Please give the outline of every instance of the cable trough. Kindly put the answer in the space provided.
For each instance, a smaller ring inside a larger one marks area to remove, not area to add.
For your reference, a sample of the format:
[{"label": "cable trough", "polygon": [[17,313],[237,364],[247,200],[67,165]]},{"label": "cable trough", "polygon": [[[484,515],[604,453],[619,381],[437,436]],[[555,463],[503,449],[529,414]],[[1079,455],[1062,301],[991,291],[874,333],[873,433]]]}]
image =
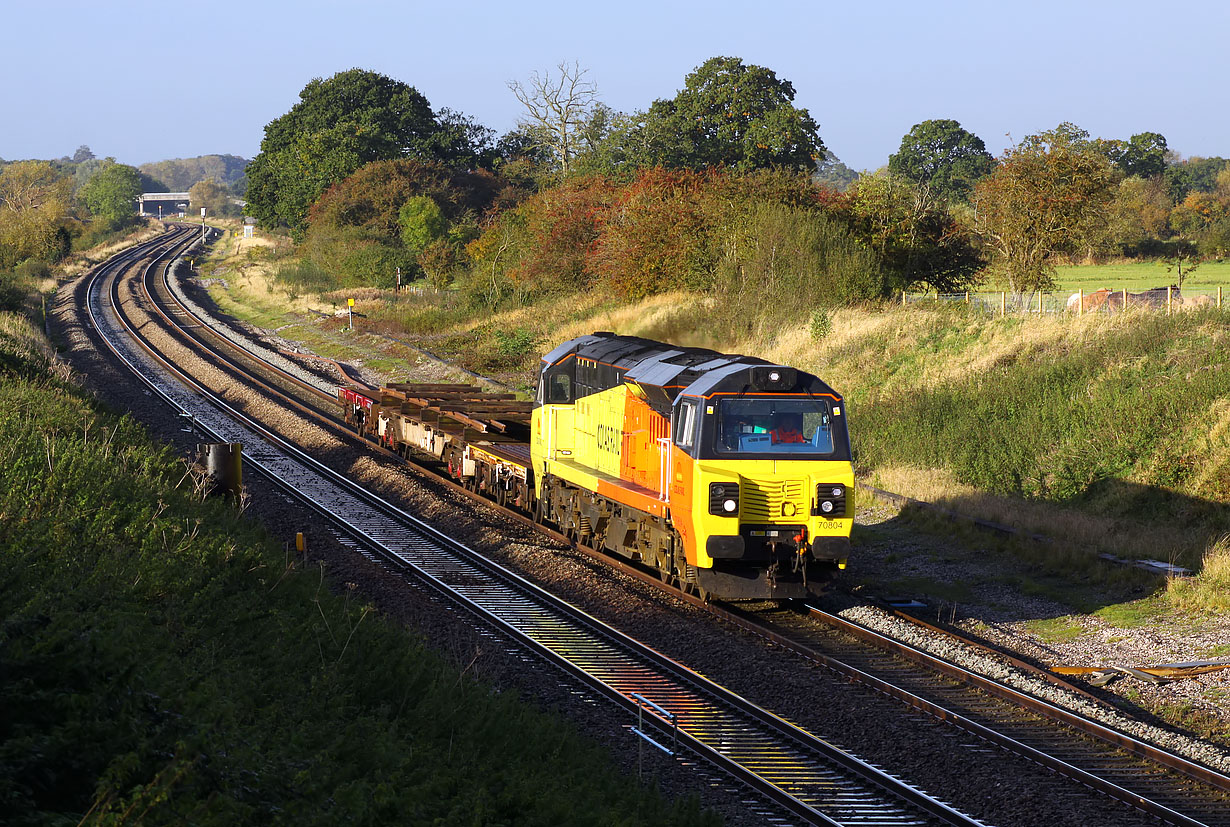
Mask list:
[{"label": "cable trough", "polygon": [[336,522],[359,544],[425,579],[429,585],[529,647],[599,693],[642,717],[646,731],[652,726],[663,744],[676,734],[680,745],[730,772],[806,823],[886,825],[978,823],[939,801],[743,699],[578,610],[341,477],[233,409],[172,375],[172,365],[154,365],[155,357],[139,349],[134,332],[104,310],[106,304],[118,305],[112,272],[109,303],[94,285],[87,296],[91,318],[117,354],[159,395],[217,441],[242,443],[248,462],[287,491]]}]

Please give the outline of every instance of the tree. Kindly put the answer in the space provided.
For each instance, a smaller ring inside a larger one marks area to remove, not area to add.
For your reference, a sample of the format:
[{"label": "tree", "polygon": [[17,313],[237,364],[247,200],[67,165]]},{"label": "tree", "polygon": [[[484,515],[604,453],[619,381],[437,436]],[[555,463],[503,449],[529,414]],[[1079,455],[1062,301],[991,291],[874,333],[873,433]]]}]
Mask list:
[{"label": "tree", "polygon": [[432,198],[424,196],[415,196],[405,202],[399,212],[399,219],[402,230],[401,235],[403,244],[409,254],[417,257],[433,242],[442,238],[447,231],[448,223],[439,207]]},{"label": "tree", "polygon": [[103,220],[114,226],[120,226],[136,219],[136,202],[142,192],[140,174],[136,168],[112,162],[93,174],[81,189],[78,196],[94,216]]},{"label": "tree", "polygon": [[94,154],[88,146],[83,144],[77,148],[73,155],[71,160],[75,163],[79,163],[83,161],[91,160],[95,158]]},{"label": "tree", "polygon": [[58,172],[48,161],[22,161],[6,165],[0,172],[0,267],[11,267],[27,259],[55,261],[68,253],[63,224],[70,212],[72,181]]},{"label": "tree", "polygon": [[534,147],[549,153],[563,175],[567,176],[570,172],[573,160],[578,153],[584,127],[597,100],[597,86],[584,78],[587,72],[575,62],[570,66],[564,61],[558,64],[559,77],[553,79],[549,70],[540,76],[537,71],[531,74],[528,85],[511,80],[507,85],[526,110],[526,117],[517,122],[521,132],[531,140]]},{"label": "tree", "polygon": [[888,170],[930,189],[934,197],[945,202],[962,202],[967,200],[976,182],[992,171],[995,161],[980,138],[964,129],[955,119],[926,120],[916,125],[903,138],[898,152],[889,158]]},{"label": "tree", "polygon": [[903,289],[923,284],[946,293],[969,289],[983,264],[967,229],[954,219],[944,205],[935,201],[926,185],[889,172],[881,172],[874,175],[864,175],[848,190],[853,235],[878,256],[888,279],[889,289]]},{"label": "tree", "polygon": [[849,168],[831,151],[826,150],[823,156],[818,162],[812,178],[815,183],[839,192],[844,192],[856,183],[860,177],[859,173]]},{"label": "tree", "polygon": [[638,166],[659,165],[676,168],[700,168],[724,165],[739,171],[781,166],[812,172],[825,150],[817,125],[806,109],[794,108],[795,87],[765,67],[745,64],[737,57],[712,57],[686,77],[684,87],[673,100],[656,100],[642,117],[630,140],[632,158]]},{"label": "tree", "polygon": [[191,186],[188,192],[192,209],[196,211],[203,207],[207,209],[208,214],[216,216],[229,214],[233,212],[228,189],[210,177]]},{"label": "tree", "polygon": [[1165,137],[1156,132],[1145,132],[1132,136],[1123,148],[1118,164],[1126,175],[1147,178],[1162,175],[1166,169],[1166,154],[1168,150]]},{"label": "tree", "polygon": [[1027,137],[1020,145],[1007,151],[994,172],[976,185],[973,199],[975,228],[991,256],[991,265],[1007,282],[1011,289],[1021,293],[1053,286],[1055,256],[1077,250],[1091,239],[1104,237],[1117,179],[1109,161],[1092,147],[1085,132],[1067,122],[1054,130]]},{"label": "tree", "polygon": [[1138,177],[1128,177],[1119,183],[1110,213],[1109,240],[1127,255],[1141,254],[1147,250],[1154,240],[1164,239],[1169,235],[1168,222],[1172,206],[1166,190],[1165,182],[1159,177],[1145,179]]},{"label": "tree", "polygon": [[309,207],[325,189],[371,161],[407,157],[448,160],[438,138],[440,127],[425,97],[407,84],[373,72],[353,68],[325,80],[315,78],[300,92],[300,102],[266,126],[260,152],[247,168],[249,212],[266,225],[286,224],[298,238],[303,236]]}]

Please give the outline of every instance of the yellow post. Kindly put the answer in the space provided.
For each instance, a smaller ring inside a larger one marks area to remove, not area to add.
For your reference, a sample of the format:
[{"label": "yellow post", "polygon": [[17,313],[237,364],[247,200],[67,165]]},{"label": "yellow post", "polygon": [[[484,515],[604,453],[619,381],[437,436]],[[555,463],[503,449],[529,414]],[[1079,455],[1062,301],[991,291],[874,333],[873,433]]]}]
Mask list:
[{"label": "yellow post", "polygon": [[305,557],[307,549],[307,543],[305,535],[303,532],[297,532],[295,542],[297,555],[301,560]]},{"label": "yellow post", "polygon": [[1006,291],[1001,291],[1001,316],[1006,316]]},{"label": "yellow post", "polygon": [[969,290],[965,291],[965,303],[968,304],[970,299],[969,298]]},{"label": "yellow post", "polygon": [[1122,303],[1121,310],[1126,312],[1127,306],[1127,296],[1128,292],[1126,288],[1122,288]]},{"label": "yellow post", "polygon": [[1167,315],[1171,315],[1172,299],[1172,289],[1169,284],[1167,287],[1167,311],[1166,309]]},{"label": "yellow post", "polygon": [[1220,308],[1222,307],[1222,287],[1219,286],[1217,289],[1217,307]]},{"label": "yellow post", "polygon": [[1078,307],[1077,314],[1078,316],[1083,315],[1083,287],[1078,289]]},{"label": "yellow post", "polygon": [[907,295],[905,290],[903,290],[902,293],[902,306],[906,308],[907,302]]}]

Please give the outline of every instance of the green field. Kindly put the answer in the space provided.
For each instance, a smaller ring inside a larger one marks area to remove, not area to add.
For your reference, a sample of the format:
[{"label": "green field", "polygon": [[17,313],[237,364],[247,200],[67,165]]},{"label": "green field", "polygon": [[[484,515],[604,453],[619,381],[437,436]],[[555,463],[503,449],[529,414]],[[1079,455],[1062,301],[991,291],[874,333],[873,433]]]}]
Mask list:
[{"label": "green field", "polygon": [[[1126,289],[1132,292],[1139,292],[1149,288],[1177,284],[1178,276],[1176,271],[1162,261],[1113,264],[1061,266],[1057,268],[1056,283],[1058,292],[1072,293],[1079,289],[1089,292],[1102,288],[1114,290]],[[1225,292],[1230,286],[1230,260],[1201,262],[1189,278],[1185,265],[1183,289],[1197,292],[1214,292],[1221,286]]]}]

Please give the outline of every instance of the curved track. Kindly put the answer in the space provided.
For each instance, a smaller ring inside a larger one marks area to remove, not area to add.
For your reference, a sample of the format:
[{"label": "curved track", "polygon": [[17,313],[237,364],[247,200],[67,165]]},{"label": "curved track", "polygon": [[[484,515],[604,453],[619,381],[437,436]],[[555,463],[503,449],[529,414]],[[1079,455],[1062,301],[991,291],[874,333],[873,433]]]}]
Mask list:
[{"label": "curved track", "polygon": [[[284,441],[177,370],[152,347],[139,352],[142,324],[126,321],[115,271],[108,271],[90,291],[89,306],[93,323],[119,357],[156,393],[216,440],[243,443],[248,461],[294,496],[334,521],[360,545],[421,578],[439,592],[525,644],[615,702],[642,713],[658,731],[656,742],[672,740],[737,776],[804,822],[818,824],[976,824],[943,804],[729,692],[554,597],[515,574],[487,560],[413,516],[392,507]],[[165,253],[144,270],[147,274],[157,267]]]},{"label": "curved track", "polygon": [[[833,618],[821,618],[823,624],[842,626],[840,634],[821,632],[815,620],[780,610],[755,617],[713,606],[714,613],[951,724],[1040,763],[1173,824],[1230,825],[1230,780],[1212,771],[982,677],[958,669],[934,657]],[[281,396],[307,398],[296,404],[321,421],[336,423],[331,413],[332,396],[297,380],[279,379]],[[145,289],[169,325],[189,311],[178,305],[164,275],[160,285]],[[258,369],[238,364],[262,361],[250,355],[234,355],[236,375]],[[193,320],[192,339],[214,339],[201,320]],[[626,701],[636,693],[634,679],[612,694]],[[693,709],[683,695],[671,695],[671,709]],[[710,713],[688,715],[688,721],[699,729]],[[198,346],[218,348],[199,340]],[[654,578],[638,573],[641,578],[653,582]],[[1085,737],[1074,737],[1073,730],[1083,733]]]}]

